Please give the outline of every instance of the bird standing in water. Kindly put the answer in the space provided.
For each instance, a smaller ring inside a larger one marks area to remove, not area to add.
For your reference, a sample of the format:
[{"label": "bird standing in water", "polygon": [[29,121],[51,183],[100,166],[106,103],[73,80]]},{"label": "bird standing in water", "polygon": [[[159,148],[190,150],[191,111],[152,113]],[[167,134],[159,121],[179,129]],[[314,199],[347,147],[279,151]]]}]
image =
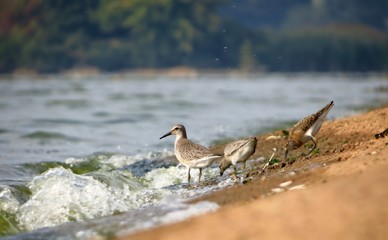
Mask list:
[{"label": "bird standing in water", "polygon": [[234,169],[234,173],[233,175],[235,179],[237,177],[237,173],[236,164],[242,162],[243,162],[243,169],[247,168],[246,167],[246,162],[250,156],[254,154],[255,152],[256,147],[257,143],[257,139],[254,137],[250,137],[250,138],[238,140],[230,143],[225,147],[224,152],[224,157],[221,162],[219,166],[220,170],[220,175],[222,176],[225,170],[229,168],[232,164]]},{"label": "bird standing in water", "polygon": [[188,186],[190,189],[190,182],[191,178],[190,171],[193,167],[199,169],[199,176],[198,181],[199,183],[202,175],[202,169],[209,166],[216,160],[220,159],[221,156],[214,154],[210,150],[203,146],[193,142],[187,138],[186,130],[184,126],[180,124],[177,124],[168,132],[159,138],[161,139],[171,135],[175,135],[176,137],[174,150],[176,157],[180,163],[187,167],[188,171]]}]

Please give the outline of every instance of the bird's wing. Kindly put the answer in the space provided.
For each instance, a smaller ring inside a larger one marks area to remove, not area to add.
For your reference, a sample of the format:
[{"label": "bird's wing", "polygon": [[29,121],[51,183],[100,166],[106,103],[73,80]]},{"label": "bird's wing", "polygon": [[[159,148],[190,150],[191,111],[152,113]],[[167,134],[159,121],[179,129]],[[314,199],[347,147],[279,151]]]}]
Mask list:
[{"label": "bird's wing", "polygon": [[229,156],[233,154],[236,151],[240,149],[249,143],[254,140],[253,136],[252,138],[250,138],[238,140],[234,142],[230,143],[226,146],[224,150],[224,154],[225,156]]},{"label": "bird's wing", "polygon": [[210,157],[214,156],[215,157],[219,157],[219,156],[211,152],[210,150],[203,146],[195,143],[187,139],[178,146],[180,153],[182,157],[183,158],[189,161],[193,160],[197,160],[206,157]]},{"label": "bird's wing", "polygon": [[329,111],[334,105],[333,101],[332,101],[320,110],[319,111],[304,118],[297,123],[290,132],[290,135],[297,131],[302,131],[307,134],[311,135],[315,135],[320,128],[327,115]]}]

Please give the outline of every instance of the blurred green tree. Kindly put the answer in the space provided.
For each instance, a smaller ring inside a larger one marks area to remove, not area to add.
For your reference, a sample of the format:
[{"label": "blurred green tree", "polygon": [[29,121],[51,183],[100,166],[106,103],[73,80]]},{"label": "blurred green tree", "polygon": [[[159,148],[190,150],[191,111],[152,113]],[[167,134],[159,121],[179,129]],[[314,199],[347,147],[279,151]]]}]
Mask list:
[{"label": "blurred green tree", "polygon": [[130,63],[128,65],[136,67],[165,67],[177,65],[192,64],[192,57],[195,53],[196,48],[207,41],[211,35],[216,33],[220,27],[221,19],[216,13],[216,8],[223,0],[208,1],[184,0],[134,0],[130,1],[122,0],[112,1],[106,0],[102,0],[101,4],[97,10],[93,13],[93,20],[101,27],[101,31],[107,36],[121,36],[123,41],[127,42]]}]

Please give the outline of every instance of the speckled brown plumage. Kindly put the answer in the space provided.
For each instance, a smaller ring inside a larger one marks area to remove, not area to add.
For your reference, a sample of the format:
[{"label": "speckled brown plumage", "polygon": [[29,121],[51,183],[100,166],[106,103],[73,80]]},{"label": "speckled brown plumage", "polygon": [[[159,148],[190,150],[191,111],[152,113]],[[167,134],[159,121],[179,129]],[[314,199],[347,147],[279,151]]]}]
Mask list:
[{"label": "speckled brown plumage", "polygon": [[244,164],[243,168],[245,169],[245,165],[250,156],[254,154],[255,152],[256,147],[257,143],[257,139],[255,137],[251,137],[249,138],[243,139],[232,142],[226,145],[226,146],[224,150],[224,157],[221,162],[219,166],[220,170],[220,175],[222,175],[224,171],[232,165],[233,165],[234,171],[234,175],[236,178],[237,170],[235,166],[238,162],[243,162]]},{"label": "speckled brown plumage", "polygon": [[285,152],[285,158],[287,161],[287,155],[289,150],[297,149],[298,148],[310,140],[314,142],[314,146],[307,155],[311,153],[315,149],[317,144],[315,136],[320,129],[322,124],[331,108],[334,106],[334,102],[332,101],[317,112],[306,117],[301,120],[293,127],[289,133],[289,137],[288,142],[285,147],[286,151]]},{"label": "speckled brown plumage", "polygon": [[190,171],[191,168],[198,168],[200,171],[198,182],[199,182],[202,174],[202,169],[209,166],[216,160],[220,158],[221,156],[214,154],[210,150],[203,146],[193,142],[187,138],[186,130],[184,126],[180,124],[174,126],[171,130],[160,138],[161,139],[170,135],[176,135],[175,145],[174,150],[175,150],[175,154],[179,162],[186,166],[188,169],[188,185],[190,188],[190,178],[191,180]]}]

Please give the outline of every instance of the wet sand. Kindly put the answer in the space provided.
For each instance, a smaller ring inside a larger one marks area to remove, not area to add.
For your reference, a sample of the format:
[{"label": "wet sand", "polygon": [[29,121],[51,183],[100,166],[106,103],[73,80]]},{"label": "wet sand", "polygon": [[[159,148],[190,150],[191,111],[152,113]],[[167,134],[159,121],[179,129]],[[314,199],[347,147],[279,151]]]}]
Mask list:
[{"label": "wet sand", "polygon": [[[250,181],[244,184],[237,184],[232,187],[200,197],[194,201],[215,201],[222,207],[216,212],[210,213],[181,222],[138,232],[119,239],[221,239],[225,240],[230,239],[388,239],[388,137],[376,139],[374,135],[388,128],[388,107],[383,107],[369,112],[341,119],[326,121],[317,136],[319,152],[307,157],[298,157],[293,164],[282,167],[277,166],[268,168],[264,173],[260,173],[261,163],[251,160],[248,173]],[[273,152],[274,147],[278,149],[274,159],[281,159],[283,155],[282,146],[287,142],[281,130],[257,136],[259,140],[255,155],[250,159],[256,159],[262,156],[268,158]],[[290,151],[290,156],[297,156],[308,150],[303,147],[295,151]],[[217,152],[221,152],[224,146],[219,144],[212,149]],[[280,184],[288,182],[285,187]]]}]

